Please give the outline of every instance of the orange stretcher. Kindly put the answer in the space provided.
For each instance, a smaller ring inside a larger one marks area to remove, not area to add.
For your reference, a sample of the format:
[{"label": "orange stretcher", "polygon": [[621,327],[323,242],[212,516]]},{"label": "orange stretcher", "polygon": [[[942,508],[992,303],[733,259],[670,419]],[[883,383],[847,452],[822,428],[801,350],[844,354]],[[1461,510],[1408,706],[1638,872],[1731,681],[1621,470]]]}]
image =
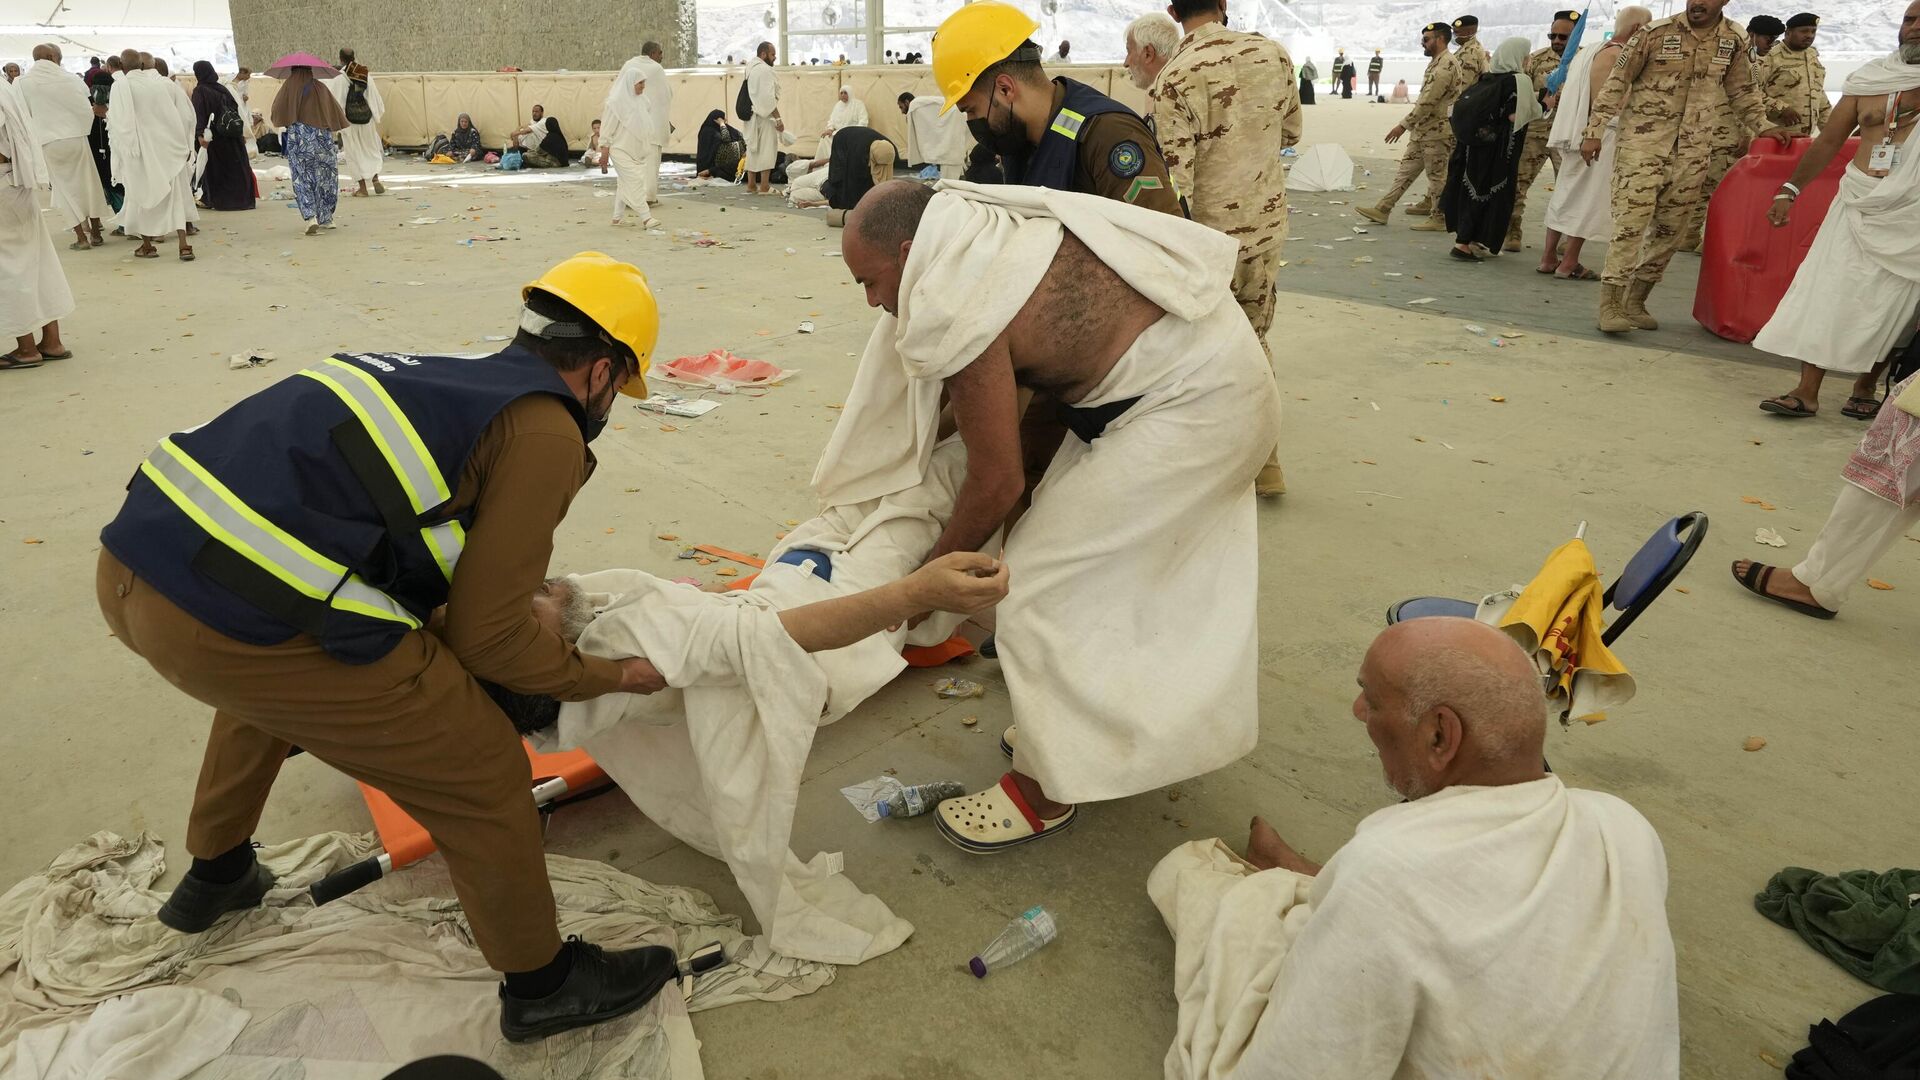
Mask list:
[{"label": "orange stretcher", "polygon": [[[370,812],[383,848],[381,852],[341,869],[313,884],[309,891],[316,906],[340,898],[383,878],[386,874],[426,858],[438,849],[427,831],[379,789],[360,782],[359,787]],[[547,754],[539,753],[522,741],[534,774],[530,796],[544,818],[560,805],[610,787],[612,780],[583,750]]]}]

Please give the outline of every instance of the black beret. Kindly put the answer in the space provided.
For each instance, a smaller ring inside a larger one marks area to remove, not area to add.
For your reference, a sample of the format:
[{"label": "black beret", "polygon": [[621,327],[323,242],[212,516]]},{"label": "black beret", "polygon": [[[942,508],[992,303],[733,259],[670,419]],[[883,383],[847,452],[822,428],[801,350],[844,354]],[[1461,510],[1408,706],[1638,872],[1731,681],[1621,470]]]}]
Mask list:
[{"label": "black beret", "polygon": [[1777,37],[1783,34],[1786,27],[1775,17],[1767,15],[1758,15],[1749,20],[1747,27],[1748,32],[1770,37]]},{"label": "black beret", "polygon": [[1552,21],[1578,21],[1581,12],[1571,9],[1557,11],[1553,17]]},{"label": "black beret", "polygon": [[1802,27],[1817,27],[1820,19],[1815,14],[1804,12],[1792,16],[1786,21],[1785,28],[1794,29]]},{"label": "black beret", "polygon": [[1455,19],[1452,25],[1454,29],[1459,29],[1478,26],[1478,20],[1476,16],[1470,15],[1465,15]]},{"label": "black beret", "polygon": [[1451,35],[1451,27],[1446,22],[1435,22],[1425,25],[1422,29],[1422,33],[1435,32]]}]

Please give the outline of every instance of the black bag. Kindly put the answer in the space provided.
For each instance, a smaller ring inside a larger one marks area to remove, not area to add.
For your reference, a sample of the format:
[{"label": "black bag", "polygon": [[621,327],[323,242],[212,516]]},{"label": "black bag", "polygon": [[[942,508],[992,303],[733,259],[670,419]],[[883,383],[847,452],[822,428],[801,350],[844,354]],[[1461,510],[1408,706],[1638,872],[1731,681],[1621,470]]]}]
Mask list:
[{"label": "black bag", "polygon": [[236,110],[226,109],[215,115],[210,125],[213,136],[217,138],[244,138],[245,126]]},{"label": "black bag", "polygon": [[753,120],[753,113],[752,106],[747,84],[743,81],[736,99],[736,114],[739,119],[744,122]]},{"label": "black bag", "polygon": [[361,80],[349,80],[344,110],[345,116],[350,124],[363,125],[373,122],[373,113],[366,99],[366,82]]}]

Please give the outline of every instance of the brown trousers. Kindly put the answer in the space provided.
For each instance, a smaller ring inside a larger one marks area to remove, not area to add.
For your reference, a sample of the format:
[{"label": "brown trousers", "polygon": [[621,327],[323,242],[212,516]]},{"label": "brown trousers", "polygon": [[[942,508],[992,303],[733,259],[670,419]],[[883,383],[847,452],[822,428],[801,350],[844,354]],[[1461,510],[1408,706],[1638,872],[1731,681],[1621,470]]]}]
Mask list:
[{"label": "brown trousers", "polygon": [[443,642],[428,632],[410,632],[388,656],[368,665],[347,665],[329,656],[312,637],[300,635],[278,646],[253,646],[226,637],[182,611],[103,548],[97,574],[98,603],[113,634],[172,684],[215,710],[190,819],[186,849],[196,857],[211,858],[251,839],[280,766],[294,744],[355,779],[385,792],[430,833],[444,857],[480,950],[496,971],[528,971],[550,962],[560,948],[555,905],[546,871],[539,818],[530,796],[531,767],[510,724]]}]

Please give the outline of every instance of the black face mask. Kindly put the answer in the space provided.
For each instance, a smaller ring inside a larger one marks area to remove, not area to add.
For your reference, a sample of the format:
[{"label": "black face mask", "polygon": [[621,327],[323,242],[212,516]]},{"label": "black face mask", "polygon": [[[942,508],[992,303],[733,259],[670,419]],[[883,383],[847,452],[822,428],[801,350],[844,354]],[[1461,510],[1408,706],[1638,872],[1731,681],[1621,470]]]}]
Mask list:
[{"label": "black face mask", "polygon": [[992,149],[1004,159],[1015,159],[1031,154],[1032,145],[1028,142],[1024,128],[1017,123],[1017,118],[1008,106],[1008,129],[1003,132],[993,130],[991,120],[995,100],[990,96],[986,115],[981,120],[967,122],[969,129],[976,141]]},{"label": "black face mask", "polygon": [[616,387],[611,381],[598,399],[591,395],[585,404],[587,419],[583,433],[585,442],[590,443],[595,440],[608,424]]}]

